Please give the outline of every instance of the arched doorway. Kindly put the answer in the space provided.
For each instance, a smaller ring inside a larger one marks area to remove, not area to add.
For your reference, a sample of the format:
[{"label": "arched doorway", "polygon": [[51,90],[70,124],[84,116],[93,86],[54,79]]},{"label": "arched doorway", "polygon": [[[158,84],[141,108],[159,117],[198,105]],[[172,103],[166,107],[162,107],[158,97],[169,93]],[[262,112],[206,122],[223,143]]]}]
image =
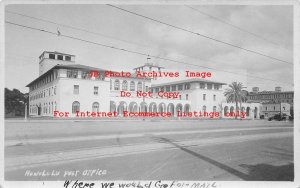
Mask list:
[{"label": "arched doorway", "polygon": [[167,108],[167,111],[170,112],[173,117],[174,117],[174,110],[175,108],[173,103],[170,103]]},{"label": "arched doorway", "polygon": [[246,110],[246,116],[249,117],[250,115],[250,107],[247,107]]},{"label": "arched doorway", "polygon": [[126,102],[122,101],[121,101],[118,107],[118,114],[119,116],[123,116],[124,111],[128,110],[127,109],[127,105]]},{"label": "arched doorway", "polygon": [[114,101],[110,101],[110,112],[112,112],[112,113],[116,111],[116,103]]},{"label": "arched doorway", "polygon": [[190,113],[190,105],[188,104],[187,103],[184,107],[184,112],[188,113],[189,111]]},{"label": "arched doorway", "polygon": [[150,102],[149,108],[149,112],[157,112],[157,107],[156,103],[152,102],[151,104]]},{"label": "arched doorway", "polygon": [[158,111],[161,113],[166,111],[166,105],[164,103],[160,103],[158,107]]},{"label": "arched doorway", "polygon": [[181,103],[180,103],[176,105],[176,114],[178,111],[182,112],[183,108]]},{"label": "arched doorway", "polygon": [[131,102],[129,105],[129,112],[138,112],[138,104],[135,102]]},{"label": "arched doorway", "polygon": [[256,119],[257,118],[258,108],[256,106],[254,109],[254,118]]},{"label": "arched doorway", "polygon": [[147,104],[145,102],[141,102],[143,103],[140,103],[140,112],[147,112]]},{"label": "arched doorway", "polygon": [[228,111],[228,106],[225,106],[224,109],[224,116],[226,116],[226,114]]},{"label": "arched doorway", "polygon": [[38,106],[37,107],[38,114],[40,117],[41,113],[41,104]]}]

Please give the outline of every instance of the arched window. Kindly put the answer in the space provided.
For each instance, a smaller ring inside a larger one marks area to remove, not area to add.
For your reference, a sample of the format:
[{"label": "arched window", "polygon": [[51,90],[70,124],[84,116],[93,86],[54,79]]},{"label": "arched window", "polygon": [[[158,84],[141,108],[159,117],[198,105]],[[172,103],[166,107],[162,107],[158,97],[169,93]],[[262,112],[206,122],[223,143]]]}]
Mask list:
[{"label": "arched window", "polygon": [[137,87],[137,91],[142,91],[142,82],[138,82]]},{"label": "arched window", "polygon": [[226,114],[228,111],[228,106],[225,106],[224,111],[224,116],[226,116]]},{"label": "arched window", "polygon": [[127,91],[128,89],[128,84],[126,80],[125,79],[122,83],[122,89],[123,91]]},{"label": "arched window", "polygon": [[132,81],[130,83],[130,91],[135,91],[135,83],[136,82]]},{"label": "arched window", "polygon": [[98,102],[94,102],[92,105],[92,112],[99,112],[99,103]]},{"label": "arched window", "polygon": [[120,88],[120,84],[119,80],[115,80],[114,85],[114,90],[119,90]]},{"label": "arched window", "polygon": [[78,101],[74,101],[72,104],[72,113],[74,114],[78,111],[80,111],[80,103]]}]

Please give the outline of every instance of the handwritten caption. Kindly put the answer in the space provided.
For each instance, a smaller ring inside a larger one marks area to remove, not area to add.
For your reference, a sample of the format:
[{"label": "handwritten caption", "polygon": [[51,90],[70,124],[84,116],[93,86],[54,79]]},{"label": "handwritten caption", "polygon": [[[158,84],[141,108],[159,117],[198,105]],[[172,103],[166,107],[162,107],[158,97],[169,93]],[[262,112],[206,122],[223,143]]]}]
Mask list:
[{"label": "handwritten caption", "polygon": [[26,170],[25,172],[25,176],[38,177],[38,176],[43,177],[62,177],[67,178],[71,177],[86,176],[92,177],[97,176],[102,176],[107,174],[107,172],[106,170],[98,169],[86,169],[81,171],[79,170],[67,170],[63,171],[57,170],[44,170],[36,171]]},{"label": "handwritten caption", "polygon": [[175,181],[160,181],[162,180],[156,181],[146,181],[140,182],[142,181],[124,182],[99,182],[98,184],[94,182],[87,182],[76,180],[77,181],[66,180],[64,183],[63,187],[66,188],[118,188],[217,188],[218,186],[216,182],[195,182]]}]

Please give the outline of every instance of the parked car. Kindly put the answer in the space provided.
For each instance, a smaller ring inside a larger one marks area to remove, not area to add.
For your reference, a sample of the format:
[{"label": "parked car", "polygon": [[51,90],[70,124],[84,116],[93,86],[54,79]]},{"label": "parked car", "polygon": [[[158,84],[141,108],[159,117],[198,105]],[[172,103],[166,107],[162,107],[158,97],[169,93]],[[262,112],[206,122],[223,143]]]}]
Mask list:
[{"label": "parked car", "polygon": [[279,121],[287,120],[291,120],[291,116],[287,115],[288,114],[284,114],[278,113],[280,114],[275,114],[275,115],[268,118],[268,121],[276,120]]}]

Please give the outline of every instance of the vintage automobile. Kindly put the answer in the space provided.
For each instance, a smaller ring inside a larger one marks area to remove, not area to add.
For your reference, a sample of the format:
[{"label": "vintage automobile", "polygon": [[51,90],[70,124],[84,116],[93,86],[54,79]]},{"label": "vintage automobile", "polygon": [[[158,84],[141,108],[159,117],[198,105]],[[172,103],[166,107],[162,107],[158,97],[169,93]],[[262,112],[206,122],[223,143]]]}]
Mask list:
[{"label": "vintage automobile", "polygon": [[268,118],[268,121],[277,120],[277,121],[292,120],[293,119],[292,116],[290,116],[286,114],[282,113],[284,114],[279,113],[277,114],[275,114],[275,115]]}]

